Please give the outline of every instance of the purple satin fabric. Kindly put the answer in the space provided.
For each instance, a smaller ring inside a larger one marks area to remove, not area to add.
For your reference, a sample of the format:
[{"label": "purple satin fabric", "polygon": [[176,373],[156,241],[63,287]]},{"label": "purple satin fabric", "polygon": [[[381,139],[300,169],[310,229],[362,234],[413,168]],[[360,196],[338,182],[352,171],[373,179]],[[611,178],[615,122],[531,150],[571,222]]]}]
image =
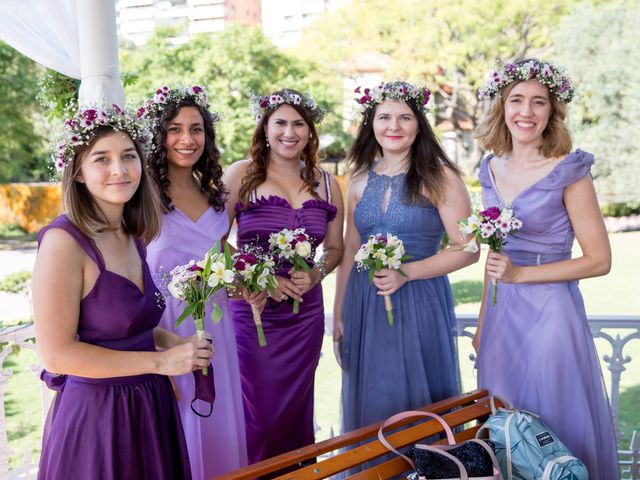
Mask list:
[{"label": "purple satin fabric", "polygon": [[[97,379],[68,375],[56,376],[44,371],[40,377],[57,392],[46,421],[43,436],[43,444],[38,473],[38,479],[98,478],[103,479],[191,479],[191,474],[187,451],[174,393],[167,377],[153,374]],[[96,263],[100,272],[92,291],[81,301],[78,328],[78,336],[80,341],[112,349],[134,351],[155,351],[153,329],[158,324],[164,305],[149,272],[145,258],[145,250],[141,243],[137,244],[143,265],[144,292],[128,279],[105,269],[105,264],[93,241],[82,234],[64,214],[40,232],[39,241],[49,228],[59,228],[70,234]]]},{"label": "purple satin fabric", "polygon": [[[230,304],[233,316],[240,363],[249,459],[250,464],[314,442],[313,408],[314,377],[320,353],[324,328],[324,311],[321,285],[316,285],[303,296],[299,314],[293,314],[292,304],[276,302],[270,298],[262,314],[262,320],[267,346],[260,348],[250,306],[242,300],[232,300]],[[251,203],[247,208],[237,205],[238,241],[240,246],[256,241],[263,249],[268,250],[268,235],[286,227],[291,228],[304,227],[316,246],[324,240],[328,222],[335,218],[336,208],[324,200],[308,200],[300,209],[293,209],[285,199],[274,196]],[[283,264],[278,269],[278,274],[286,276],[291,264]]]},{"label": "purple satin fabric", "polygon": [[[496,306],[491,303],[492,286],[489,290],[477,363],[479,386],[507,399],[518,408],[537,413],[573,454],[585,463],[592,480],[613,480],[619,478],[615,439],[611,413],[591,333],[587,323],[584,303],[576,281],[555,283],[525,284],[499,283]],[[504,252],[517,265],[541,265],[570,258],[574,237],[572,225],[563,201],[565,188],[589,174],[594,159],[591,154],[578,149],[566,157],[545,177],[519,194],[512,202],[514,215],[523,222],[523,228],[514,236],[509,236]],[[484,207],[504,205],[490,170],[491,156],[482,161],[479,175],[483,190]]]}]

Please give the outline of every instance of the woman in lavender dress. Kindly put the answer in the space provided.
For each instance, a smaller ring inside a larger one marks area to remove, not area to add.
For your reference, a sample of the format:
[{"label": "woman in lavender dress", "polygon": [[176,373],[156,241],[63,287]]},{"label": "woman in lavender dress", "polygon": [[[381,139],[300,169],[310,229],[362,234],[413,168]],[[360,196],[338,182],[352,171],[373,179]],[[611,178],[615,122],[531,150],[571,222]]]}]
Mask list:
[{"label": "woman in lavender dress", "polygon": [[[194,86],[189,88],[179,87],[165,90],[162,98],[155,97],[146,104],[142,117],[148,120],[154,134],[154,149],[148,160],[150,172],[160,192],[164,214],[159,237],[148,245],[148,261],[154,279],[159,285],[166,281],[163,277],[177,265],[202,258],[228,232],[228,218],[226,212],[219,151],[216,145],[214,125],[218,115],[210,112],[206,92],[200,87]],[[211,306],[206,313],[205,330],[211,334],[215,352],[212,362],[216,396],[211,416],[199,417],[191,409],[195,388],[194,376],[190,374],[173,377],[190,458],[193,478],[200,480],[211,478],[241,467],[247,463],[239,368],[234,334],[225,290],[220,290],[213,299],[223,310],[222,322],[214,325],[209,319]],[[167,295],[167,307],[161,321],[163,327],[184,336],[196,334],[193,322],[185,321],[176,329],[175,322],[185,306]],[[193,406],[206,414],[211,406],[197,401]],[[202,378],[195,377],[199,383]]]},{"label": "woman in lavender dress", "polygon": [[121,110],[88,109],[66,122],[66,135],[57,150],[56,164],[62,170],[62,196],[66,212],[41,231],[32,285],[36,337],[44,367],[42,378],[58,392],[50,409],[45,427],[38,477],[44,479],[96,478],[105,479],[191,479],[188,456],[174,393],[167,375],[180,375],[208,365],[213,352],[208,342],[193,337],[186,339],[157,327],[164,308],[164,302],[151,277],[145,258],[144,242],[153,238],[159,231],[160,211],[152,183],[142,165],[143,158],[138,142],[140,127]]},{"label": "woman in lavender dress", "polygon": [[[514,236],[509,237],[503,253],[489,253],[486,268],[486,278],[483,299],[474,345],[478,351],[478,385],[505,398],[519,408],[536,413],[574,454],[586,464],[592,480],[610,480],[618,478],[615,438],[610,408],[577,280],[606,274],[610,268],[612,254],[589,172],[594,160],[592,155],[581,150],[571,151],[571,136],[564,123],[566,104],[572,99],[573,90],[569,81],[555,66],[534,60],[526,60],[513,64],[507,64],[481,92],[482,96],[493,99],[490,109],[479,125],[477,135],[484,147],[494,153],[483,160],[480,169],[484,205],[512,209],[514,215],[523,222],[523,228]],[[583,252],[579,258],[570,258],[575,235]],[[499,286],[496,306],[489,301],[494,279]]]},{"label": "woman in lavender dress", "polygon": [[[251,147],[251,160],[234,163],[225,173],[225,182],[229,188],[229,205],[237,204],[235,210],[229,209],[230,221],[236,218],[238,229],[238,246],[256,242],[264,249],[268,249],[268,235],[284,228],[303,227],[312,238],[314,247],[323,246],[324,256],[310,272],[294,272],[290,263],[282,263],[278,269],[278,287],[261,314],[267,345],[260,348],[250,306],[239,299],[231,302],[240,362],[249,459],[252,463],[314,442],[313,415],[314,374],[318,363],[324,328],[324,315],[321,279],[340,262],[342,243],[342,197],[336,180],[317,167],[318,138],[314,124],[320,120],[321,112],[312,99],[292,90],[283,90],[261,98],[256,110],[258,123]],[[293,314],[292,302],[296,298],[300,303],[299,314]]]}]

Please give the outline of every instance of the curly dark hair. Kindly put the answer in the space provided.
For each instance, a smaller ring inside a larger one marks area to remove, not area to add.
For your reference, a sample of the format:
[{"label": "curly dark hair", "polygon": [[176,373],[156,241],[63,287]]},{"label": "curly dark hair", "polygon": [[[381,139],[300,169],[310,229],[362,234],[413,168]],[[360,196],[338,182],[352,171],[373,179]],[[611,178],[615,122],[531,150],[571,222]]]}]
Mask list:
[{"label": "curly dark hair", "polygon": [[[251,162],[242,183],[239,194],[240,201],[246,206],[252,191],[266,181],[269,156],[269,148],[266,140],[265,127],[271,116],[278,109],[269,109],[258,124],[254,133],[250,150]],[[316,189],[319,184],[319,171],[318,167],[319,157],[319,140],[311,112],[302,105],[284,103],[295,109],[301,116],[309,128],[310,137],[301,155],[301,160],[305,163],[300,175],[306,186],[308,191],[315,198],[319,198]],[[283,89],[273,93],[273,95],[283,95]],[[295,90],[287,89],[293,93],[301,94]]]},{"label": "curly dark hair", "polygon": [[175,118],[182,107],[193,107],[197,109],[203,118],[205,137],[205,146],[201,158],[193,165],[192,172],[199,182],[201,191],[207,196],[209,204],[218,212],[224,211],[226,188],[222,181],[223,170],[220,164],[220,152],[216,144],[214,123],[211,113],[191,99],[186,98],[178,103],[169,103],[161,116],[157,130],[153,132],[155,149],[148,157],[147,163],[151,176],[156,184],[162,201],[163,211],[168,212],[175,208],[169,194],[170,181],[168,176],[169,166],[164,145],[167,137],[167,129],[169,122]]},{"label": "curly dark hair", "polygon": [[[411,147],[408,170],[406,176],[405,203],[414,204],[420,204],[422,200],[422,192],[426,191],[428,199],[435,205],[444,199],[445,173],[444,168],[448,167],[460,176],[460,171],[453,162],[449,159],[434,133],[421,108],[414,99],[410,99],[405,102],[413,112],[418,122],[418,133]],[[367,110],[358,129],[357,134],[348,154],[347,158],[355,173],[364,172],[375,160],[376,156],[382,155],[382,150],[375,137],[373,126],[375,113],[377,109],[377,106]]]}]

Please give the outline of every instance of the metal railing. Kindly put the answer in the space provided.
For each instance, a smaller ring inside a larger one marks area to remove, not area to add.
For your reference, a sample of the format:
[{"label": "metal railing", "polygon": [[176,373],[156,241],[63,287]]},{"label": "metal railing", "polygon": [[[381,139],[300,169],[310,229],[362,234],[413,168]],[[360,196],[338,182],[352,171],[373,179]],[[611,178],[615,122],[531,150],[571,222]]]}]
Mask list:
[{"label": "metal railing", "polygon": [[[610,374],[611,386],[609,393],[616,434],[619,438],[620,381],[626,365],[633,359],[629,356],[625,356],[624,349],[633,340],[640,341],[640,316],[606,316],[600,315],[587,318],[594,339],[602,339],[609,344],[612,353],[603,355],[603,360]],[[5,419],[4,399],[8,380],[14,373],[9,369],[5,369],[4,364],[7,357],[16,348],[27,349],[39,354],[35,340],[35,329],[33,324],[10,327],[0,330],[0,381],[0,478],[4,478],[9,472],[9,478],[34,478],[37,471],[37,459],[30,459],[26,452],[21,466],[10,471],[9,462],[11,451],[8,442]],[[619,461],[624,480],[640,480],[640,440],[636,431],[631,438],[628,450],[619,450]],[[462,314],[457,316],[458,336],[472,338],[475,332],[477,316]],[[41,381],[40,385],[43,425],[53,394]],[[28,368],[34,373],[34,379],[38,377],[41,367],[39,360]],[[326,313],[326,323],[329,327],[332,322],[332,314]],[[465,369],[465,362],[461,362],[461,369]],[[326,328],[326,333],[330,333],[330,328]],[[469,360],[474,360],[472,354]]]}]

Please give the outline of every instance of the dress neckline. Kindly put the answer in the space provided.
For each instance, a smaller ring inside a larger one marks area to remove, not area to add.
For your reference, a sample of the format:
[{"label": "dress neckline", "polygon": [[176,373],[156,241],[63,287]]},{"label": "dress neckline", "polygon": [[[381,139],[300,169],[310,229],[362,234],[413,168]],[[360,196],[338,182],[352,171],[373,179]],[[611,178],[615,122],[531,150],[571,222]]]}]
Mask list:
[{"label": "dress neckline", "polygon": [[491,167],[491,161],[497,157],[493,156],[487,160],[486,165],[488,175],[492,186],[503,206],[508,207],[512,207],[516,200],[518,200],[521,196],[541,183],[551,176],[558,168],[562,164],[570,157],[571,153],[569,153],[552,168],[548,173],[538,180],[524,188],[513,197],[510,202],[505,202],[505,201],[497,186]]}]

